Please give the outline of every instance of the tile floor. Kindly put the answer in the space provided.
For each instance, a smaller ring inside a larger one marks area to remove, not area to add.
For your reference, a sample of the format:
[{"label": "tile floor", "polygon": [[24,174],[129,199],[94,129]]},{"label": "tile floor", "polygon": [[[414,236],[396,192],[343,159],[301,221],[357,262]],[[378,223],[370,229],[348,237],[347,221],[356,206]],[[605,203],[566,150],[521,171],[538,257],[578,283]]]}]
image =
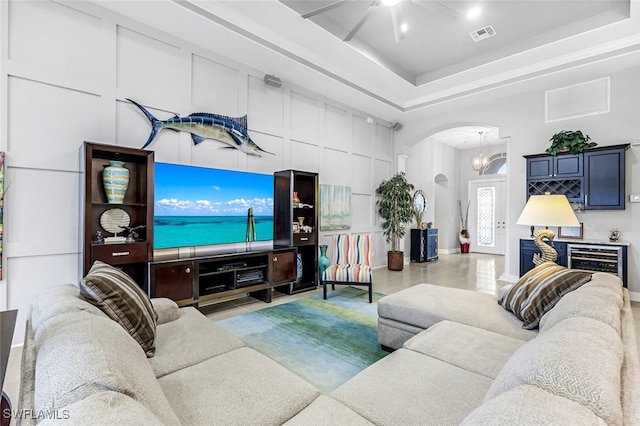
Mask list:
[{"label": "tile floor", "polygon": [[[374,291],[386,294],[390,294],[412,286],[419,283],[428,283],[445,286],[479,291],[494,294],[501,287],[509,283],[497,280],[504,270],[504,257],[482,254],[471,253],[463,255],[459,254],[441,255],[438,261],[423,263],[413,263],[406,265],[402,272],[390,271],[386,268],[379,268],[374,270]],[[208,317],[215,321],[299,299],[308,297],[314,294],[320,294],[322,290],[318,289],[289,296],[276,292],[270,305],[251,298],[242,298],[218,304],[207,313]],[[11,352],[7,374],[5,381],[5,390],[13,402],[17,404],[20,381],[19,371],[20,367],[21,348],[14,348]],[[632,307],[636,328],[636,334],[640,349],[640,302],[632,302]]]}]

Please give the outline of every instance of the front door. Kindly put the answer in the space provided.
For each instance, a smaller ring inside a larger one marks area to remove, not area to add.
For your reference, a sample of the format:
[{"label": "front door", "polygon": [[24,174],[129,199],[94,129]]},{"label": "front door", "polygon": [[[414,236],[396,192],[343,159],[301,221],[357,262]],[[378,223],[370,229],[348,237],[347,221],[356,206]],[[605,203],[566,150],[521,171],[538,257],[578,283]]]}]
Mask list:
[{"label": "front door", "polygon": [[497,180],[469,181],[469,197],[471,201],[469,213],[470,250],[475,252],[504,255],[506,239],[506,218],[505,189],[506,183],[504,179]]}]

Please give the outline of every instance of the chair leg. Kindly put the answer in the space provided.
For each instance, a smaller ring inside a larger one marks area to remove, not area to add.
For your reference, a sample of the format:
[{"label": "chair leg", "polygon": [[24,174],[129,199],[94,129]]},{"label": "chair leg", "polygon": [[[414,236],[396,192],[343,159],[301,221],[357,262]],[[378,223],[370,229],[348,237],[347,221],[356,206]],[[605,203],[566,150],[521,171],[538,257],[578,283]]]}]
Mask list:
[{"label": "chair leg", "polygon": [[327,286],[326,281],[323,280],[322,282],[323,290],[323,299],[326,300],[327,298]]},{"label": "chair leg", "polygon": [[369,303],[372,303],[372,284],[369,284],[368,289],[369,287]]}]

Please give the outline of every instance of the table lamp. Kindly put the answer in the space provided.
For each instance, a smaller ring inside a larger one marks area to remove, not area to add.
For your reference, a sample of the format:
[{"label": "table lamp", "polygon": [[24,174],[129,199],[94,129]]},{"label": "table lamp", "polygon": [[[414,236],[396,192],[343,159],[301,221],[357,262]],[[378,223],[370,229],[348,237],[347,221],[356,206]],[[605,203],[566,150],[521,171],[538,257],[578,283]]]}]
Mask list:
[{"label": "table lamp", "polygon": [[534,264],[538,265],[545,261],[551,261],[555,262],[557,258],[557,252],[551,245],[544,242],[542,238],[547,238],[552,244],[555,233],[548,226],[564,226],[575,227],[581,225],[570,205],[566,196],[564,195],[546,193],[543,195],[531,195],[529,199],[516,223],[520,225],[545,226],[545,228],[538,231],[534,236],[534,242],[541,249],[542,256],[534,255]]}]

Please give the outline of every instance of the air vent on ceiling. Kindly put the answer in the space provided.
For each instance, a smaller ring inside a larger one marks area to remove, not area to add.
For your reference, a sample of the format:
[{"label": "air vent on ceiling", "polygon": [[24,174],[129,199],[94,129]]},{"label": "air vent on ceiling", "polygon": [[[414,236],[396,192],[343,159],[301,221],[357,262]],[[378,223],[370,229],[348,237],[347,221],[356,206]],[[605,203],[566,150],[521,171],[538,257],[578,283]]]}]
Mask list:
[{"label": "air vent on ceiling", "polygon": [[469,33],[470,36],[474,42],[476,42],[492,37],[496,35],[495,29],[490,25],[475,31]]}]

